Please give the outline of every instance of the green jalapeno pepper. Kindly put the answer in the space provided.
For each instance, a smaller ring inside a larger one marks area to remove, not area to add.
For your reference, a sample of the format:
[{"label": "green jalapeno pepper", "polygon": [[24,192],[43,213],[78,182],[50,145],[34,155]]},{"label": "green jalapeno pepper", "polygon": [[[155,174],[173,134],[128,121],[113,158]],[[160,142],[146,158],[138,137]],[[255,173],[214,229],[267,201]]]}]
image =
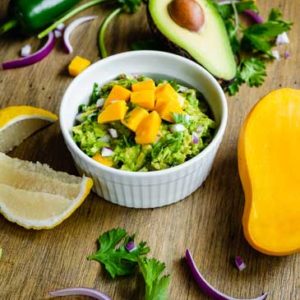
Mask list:
[{"label": "green jalapeno pepper", "polygon": [[53,22],[65,12],[81,1],[79,0],[11,0],[9,4],[8,13],[11,19],[5,23],[0,27],[0,34],[1,34],[15,27],[19,27],[22,32],[28,34],[32,34],[45,27]]}]

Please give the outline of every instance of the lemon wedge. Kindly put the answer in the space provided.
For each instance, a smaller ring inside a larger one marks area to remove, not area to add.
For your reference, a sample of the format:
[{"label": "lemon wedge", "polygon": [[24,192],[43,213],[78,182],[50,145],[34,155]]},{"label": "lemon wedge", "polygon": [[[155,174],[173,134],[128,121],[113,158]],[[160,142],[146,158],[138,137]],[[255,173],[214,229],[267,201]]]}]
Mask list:
[{"label": "lemon wedge", "polygon": [[11,106],[0,110],[0,151],[5,153],[11,150],[18,145],[25,139],[38,130],[56,121],[58,118],[55,114],[43,109],[30,106]]},{"label": "lemon wedge", "polygon": [[45,164],[29,162],[10,157],[0,152],[0,213],[10,221],[28,229],[50,229],[58,225],[71,215],[83,202],[91,190],[93,183],[92,179],[84,176],[78,177],[62,172],[55,171]]}]

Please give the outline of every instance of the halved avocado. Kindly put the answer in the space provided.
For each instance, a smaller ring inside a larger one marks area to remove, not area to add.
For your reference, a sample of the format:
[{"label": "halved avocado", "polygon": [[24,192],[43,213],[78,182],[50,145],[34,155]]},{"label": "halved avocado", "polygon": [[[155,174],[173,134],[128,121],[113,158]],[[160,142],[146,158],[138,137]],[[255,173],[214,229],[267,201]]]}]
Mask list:
[{"label": "halved avocado", "polygon": [[171,17],[168,10],[168,7],[172,0],[149,0],[148,5],[148,17],[150,25],[154,32],[159,34],[161,38],[163,37],[171,49],[191,58],[203,66],[216,77],[226,80],[230,80],[234,78],[236,74],[236,64],[224,23],[213,3],[209,0],[194,0],[201,6],[205,20],[203,26],[197,31],[191,31],[178,25]]}]

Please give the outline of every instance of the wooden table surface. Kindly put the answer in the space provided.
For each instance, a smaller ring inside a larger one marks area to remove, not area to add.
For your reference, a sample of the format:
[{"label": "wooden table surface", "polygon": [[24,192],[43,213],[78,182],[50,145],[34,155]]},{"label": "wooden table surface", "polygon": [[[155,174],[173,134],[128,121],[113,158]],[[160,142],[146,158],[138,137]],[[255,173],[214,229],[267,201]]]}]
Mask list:
[{"label": "wooden table surface", "polygon": [[[46,299],[49,291],[64,287],[81,286],[92,287],[102,290],[114,299],[143,299],[143,287],[138,277],[124,278],[113,281],[106,276],[97,262],[87,261],[86,256],[96,250],[96,240],[101,233],[114,227],[124,227],[131,233],[137,232],[137,238],[148,241],[151,248],[151,255],[166,262],[167,268],[172,277],[169,300],[206,299],[193,281],[185,263],[182,259],[186,248],[191,250],[200,269],[210,282],[224,292],[236,297],[247,298],[257,296],[264,291],[269,292],[269,300],[300,300],[300,255],[293,255],[286,257],[269,257],[259,253],[250,247],[243,237],[241,220],[244,203],[244,197],[238,174],[236,150],[239,128],[246,115],[259,98],[271,90],[284,86],[300,88],[299,68],[300,64],[300,30],[299,21],[300,1],[275,0],[258,2],[265,17],[271,6],[279,6],[283,11],[285,17],[293,21],[294,25],[290,34],[291,44],[287,46],[292,56],[286,60],[277,61],[269,66],[268,77],[264,85],[257,89],[242,88],[238,95],[228,99],[229,111],[229,122],[223,142],[216,159],[211,173],[203,186],[186,199],[178,203],[164,208],[143,210],[124,208],[105,201],[92,193],[79,209],[68,219],[55,229],[47,231],[38,231],[26,230],[0,217],[0,245],[3,249],[3,256],[0,262],[0,299]],[[54,52],[43,61],[33,66],[16,70],[0,71],[0,106],[25,104],[41,107],[58,113],[62,95],[72,79],[66,74],[66,66],[74,55],[65,55],[59,42]],[[58,123],[39,132],[25,141],[9,154],[19,158],[47,163],[55,169],[77,174],[71,157],[63,141]],[[110,53],[116,53],[127,50],[130,43],[135,40],[151,36],[143,9],[134,16],[120,16],[110,29],[107,39]],[[93,13],[99,16],[97,20],[78,29],[72,40],[76,54],[89,58],[94,62],[98,60],[96,41],[97,30],[105,11],[97,6],[82,14],[85,15]],[[38,45],[34,39],[21,39],[17,37],[0,38],[0,57],[2,61],[16,57],[20,48],[28,42]],[[238,272],[231,261],[236,254],[242,256],[248,267],[242,272]],[[7,0],[1,2],[1,17],[5,14]]]}]

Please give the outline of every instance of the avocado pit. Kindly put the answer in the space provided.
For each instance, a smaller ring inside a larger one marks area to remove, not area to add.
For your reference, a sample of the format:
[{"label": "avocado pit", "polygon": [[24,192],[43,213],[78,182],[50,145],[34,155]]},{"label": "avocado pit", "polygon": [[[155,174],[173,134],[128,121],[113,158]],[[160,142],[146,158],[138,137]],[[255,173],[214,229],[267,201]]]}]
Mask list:
[{"label": "avocado pit", "polygon": [[204,23],[205,19],[203,10],[201,6],[194,0],[172,0],[168,6],[168,11],[170,16],[175,23],[180,26],[191,31],[195,32],[200,30]]}]

